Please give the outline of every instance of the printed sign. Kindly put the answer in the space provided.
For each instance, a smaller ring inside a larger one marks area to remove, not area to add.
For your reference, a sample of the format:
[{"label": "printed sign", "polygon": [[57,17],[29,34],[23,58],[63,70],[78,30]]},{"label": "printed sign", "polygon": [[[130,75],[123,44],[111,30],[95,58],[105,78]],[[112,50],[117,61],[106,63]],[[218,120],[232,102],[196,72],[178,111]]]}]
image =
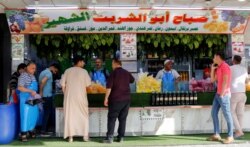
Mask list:
[{"label": "printed sign", "polygon": [[11,36],[11,42],[14,43],[24,43],[24,35],[18,34],[20,35],[16,35],[14,34],[12,35]]},{"label": "printed sign", "polygon": [[236,34],[232,35],[232,55],[235,56],[233,55],[238,55],[242,57],[245,57],[245,50],[244,39],[244,35],[242,34]]},{"label": "printed sign", "polygon": [[121,34],[120,37],[120,49],[121,47],[120,56],[121,60],[137,60],[137,47],[136,34]]},{"label": "printed sign", "polygon": [[23,60],[24,50],[24,44],[23,44],[16,43],[12,44],[12,60]]}]

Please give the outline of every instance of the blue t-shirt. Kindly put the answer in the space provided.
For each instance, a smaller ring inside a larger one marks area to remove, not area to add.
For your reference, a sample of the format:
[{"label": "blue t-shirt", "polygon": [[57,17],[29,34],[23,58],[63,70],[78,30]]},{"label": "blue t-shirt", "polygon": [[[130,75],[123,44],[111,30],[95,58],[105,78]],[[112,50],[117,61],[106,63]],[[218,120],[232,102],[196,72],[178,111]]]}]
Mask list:
[{"label": "blue t-shirt", "polygon": [[39,76],[39,83],[41,83],[42,79],[45,77],[49,78],[48,79],[44,86],[43,91],[43,97],[51,97],[52,95],[52,88],[53,78],[52,73],[47,67],[47,69],[41,72]]}]

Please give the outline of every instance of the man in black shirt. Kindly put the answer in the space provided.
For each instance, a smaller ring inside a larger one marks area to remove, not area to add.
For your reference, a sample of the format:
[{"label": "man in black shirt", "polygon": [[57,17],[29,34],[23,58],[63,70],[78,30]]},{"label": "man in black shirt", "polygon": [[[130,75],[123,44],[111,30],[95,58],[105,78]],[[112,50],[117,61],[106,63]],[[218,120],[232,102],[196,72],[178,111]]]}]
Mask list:
[{"label": "man in black shirt", "polygon": [[110,75],[107,82],[107,89],[105,97],[104,104],[106,106],[108,106],[108,126],[107,124],[108,130],[107,135],[105,139],[102,141],[105,143],[112,143],[113,141],[113,137],[116,119],[118,118],[119,122],[118,135],[117,140],[118,142],[122,142],[124,137],[126,125],[126,119],[127,117],[130,104],[130,88],[129,84],[134,82],[134,79],[132,75],[127,71],[121,67],[121,61],[117,59],[113,59],[112,64],[113,71]]}]

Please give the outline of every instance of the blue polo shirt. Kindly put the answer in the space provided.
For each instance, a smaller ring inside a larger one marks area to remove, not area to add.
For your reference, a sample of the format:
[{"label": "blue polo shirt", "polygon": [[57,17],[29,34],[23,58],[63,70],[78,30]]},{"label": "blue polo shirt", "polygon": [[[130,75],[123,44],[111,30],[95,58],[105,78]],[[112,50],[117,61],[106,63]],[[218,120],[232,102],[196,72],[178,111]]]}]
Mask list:
[{"label": "blue polo shirt", "polygon": [[53,77],[52,73],[47,67],[47,69],[41,72],[39,76],[39,83],[41,83],[42,79],[45,77],[49,78],[48,79],[45,85],[44,84],[43,93],[43,97],[52,97],[52,92],[53,88],[52,90]]}]

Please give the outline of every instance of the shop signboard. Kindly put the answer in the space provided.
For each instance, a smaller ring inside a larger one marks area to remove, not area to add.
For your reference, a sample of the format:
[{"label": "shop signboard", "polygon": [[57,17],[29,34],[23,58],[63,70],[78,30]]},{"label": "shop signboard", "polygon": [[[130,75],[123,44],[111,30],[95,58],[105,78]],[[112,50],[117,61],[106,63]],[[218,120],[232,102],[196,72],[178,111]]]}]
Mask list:
[{"label": "shop signboard", "polygon": [[5,10],[9,26],[11,33],[35,34],[64,33],[62,34],[69,33],[190,33],[223,34],[240,34],[244,33],[248,21],[249,11],[227,10],[154,10],[149,9],[127,10],[91,10],[87,9],[65,10],[38,10],[31,9],[27,10]]}]

